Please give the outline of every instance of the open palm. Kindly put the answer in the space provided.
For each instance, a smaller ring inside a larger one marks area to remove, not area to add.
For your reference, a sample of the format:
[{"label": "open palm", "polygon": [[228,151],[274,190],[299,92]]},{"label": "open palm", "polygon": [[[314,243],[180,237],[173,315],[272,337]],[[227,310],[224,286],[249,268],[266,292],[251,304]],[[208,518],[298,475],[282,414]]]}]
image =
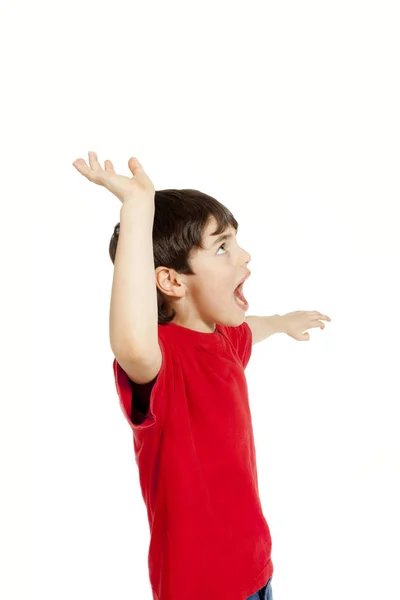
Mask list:
[{"label": "open palm", "polygon": [[99,162],[96,153],[88,151],[89,165],[81,157],[72,163],[77,170],[90,181],[106,188],[118,198],[123,204],[125,200],[135,197],[150,197],[154,200],[155,189],[153,184],[136,157],[131,157],[128,162],[129,168],[134,177],[129,177],[121,175],[115,173],[113,163],[109,160],[105,160],[104,170]]}]

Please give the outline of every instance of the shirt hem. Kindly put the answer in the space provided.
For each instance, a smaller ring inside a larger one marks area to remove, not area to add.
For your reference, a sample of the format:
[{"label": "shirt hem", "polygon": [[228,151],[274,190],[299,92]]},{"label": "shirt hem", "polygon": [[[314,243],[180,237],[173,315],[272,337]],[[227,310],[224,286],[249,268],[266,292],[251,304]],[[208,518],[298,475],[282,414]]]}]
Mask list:
[{"label": "shirt hem", "polygon": [[272,559],[270,559],[266,564],[261,571],[249,586],[243,590],[243,600],[247,600],[247,598],[255,594],[263,587],[267,584],[268,580],[272,577],[274,570]]}]

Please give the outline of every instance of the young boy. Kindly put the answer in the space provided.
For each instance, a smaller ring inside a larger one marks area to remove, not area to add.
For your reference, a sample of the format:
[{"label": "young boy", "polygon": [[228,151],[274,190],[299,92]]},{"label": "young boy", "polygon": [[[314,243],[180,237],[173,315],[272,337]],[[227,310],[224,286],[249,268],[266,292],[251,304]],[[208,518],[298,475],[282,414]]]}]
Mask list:
[{"label": "young boy", "polygon": [[154,600],[272,600],[271,580],[273,573],[270,532],[260,503],[251,415],[244,371],[252,352],[252,330],[244,318],[248,306],[240,287],[250,274],[248,267],[251,257],[237,242],[238,223],[230,212],[214,198],[195,190],[168,190],[157,191],[136,158],[128,162],[133,178],[116,175],[112,163],[107,160],[103,171],[94,153],[89,153],[90,168],[81,158],[73,164],[88,180],[108,188],[123,204],[110,244],[110,254],[114,267],[110,314],[110,341],[114,356],[113,369],[121,408],[133,432],[134,451],[150,528],[150,543],[148,555],[149,576]]}]

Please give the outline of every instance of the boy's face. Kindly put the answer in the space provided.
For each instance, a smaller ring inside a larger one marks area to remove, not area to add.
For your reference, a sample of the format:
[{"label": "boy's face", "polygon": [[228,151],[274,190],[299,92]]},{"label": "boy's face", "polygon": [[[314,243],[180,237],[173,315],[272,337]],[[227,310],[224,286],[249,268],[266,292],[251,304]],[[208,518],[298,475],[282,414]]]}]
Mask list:
[{"label": "boy's face", "polygon": [[156,268],[156,278],[159,288],[167,299],[169,306],[169,315],[172,307],[176,310],[176,314],[172,322],[191,329],[207,333],[215,331],[215,323],[230,326],[237,326],[243,323],[246,309],[240,306],[234,296],[234,291],[241,279],[249,273],[248,264],[251,259],[250,254],[240,247],[237,242],[235,229],[230,228],[221,234],[231,236],[217,242],[220,236],[211,234],[217,227],[216,220],[212,216],[205,230],[202,241],[204,249],[197,249],[192,253],[191,266],[196,275],[187,275],[178,273],[173,269],[169,269],[162,267]]}]

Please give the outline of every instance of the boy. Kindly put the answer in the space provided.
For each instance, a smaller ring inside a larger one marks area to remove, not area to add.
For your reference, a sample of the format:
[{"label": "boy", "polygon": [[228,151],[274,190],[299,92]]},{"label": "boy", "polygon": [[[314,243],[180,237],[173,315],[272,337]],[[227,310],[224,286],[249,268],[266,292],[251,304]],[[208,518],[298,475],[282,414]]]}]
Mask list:
[{"label": "boy", "polygon": [[254,443],[246,380],[244,370],[250,358],[253,340],[251,328],[244,318],[249,305],[242,294],[242,283],[251,274],[247,267],[252,257],[236,243],[238,224],[231,212],[213,198],[195,190],[165,190],[157,192],[137,159],[131,158],[128,164],[133,176],[129,178],[115,174],[112,163],[107,160],[103,171],[94,153],[89,153],[90,167],[81,159],[72,164],[91,181],[107,188],[122,201],[121,216],[110,242],[110,254],[114,267],[110,314],[110,342],[115,357],[113,367],[121,408],[133,431],[134,448],[150,529],[150,543],[148,555],[149,576],[154,600],[272,600],[271,580],[273,573],[270,532],[260,504]]}]

